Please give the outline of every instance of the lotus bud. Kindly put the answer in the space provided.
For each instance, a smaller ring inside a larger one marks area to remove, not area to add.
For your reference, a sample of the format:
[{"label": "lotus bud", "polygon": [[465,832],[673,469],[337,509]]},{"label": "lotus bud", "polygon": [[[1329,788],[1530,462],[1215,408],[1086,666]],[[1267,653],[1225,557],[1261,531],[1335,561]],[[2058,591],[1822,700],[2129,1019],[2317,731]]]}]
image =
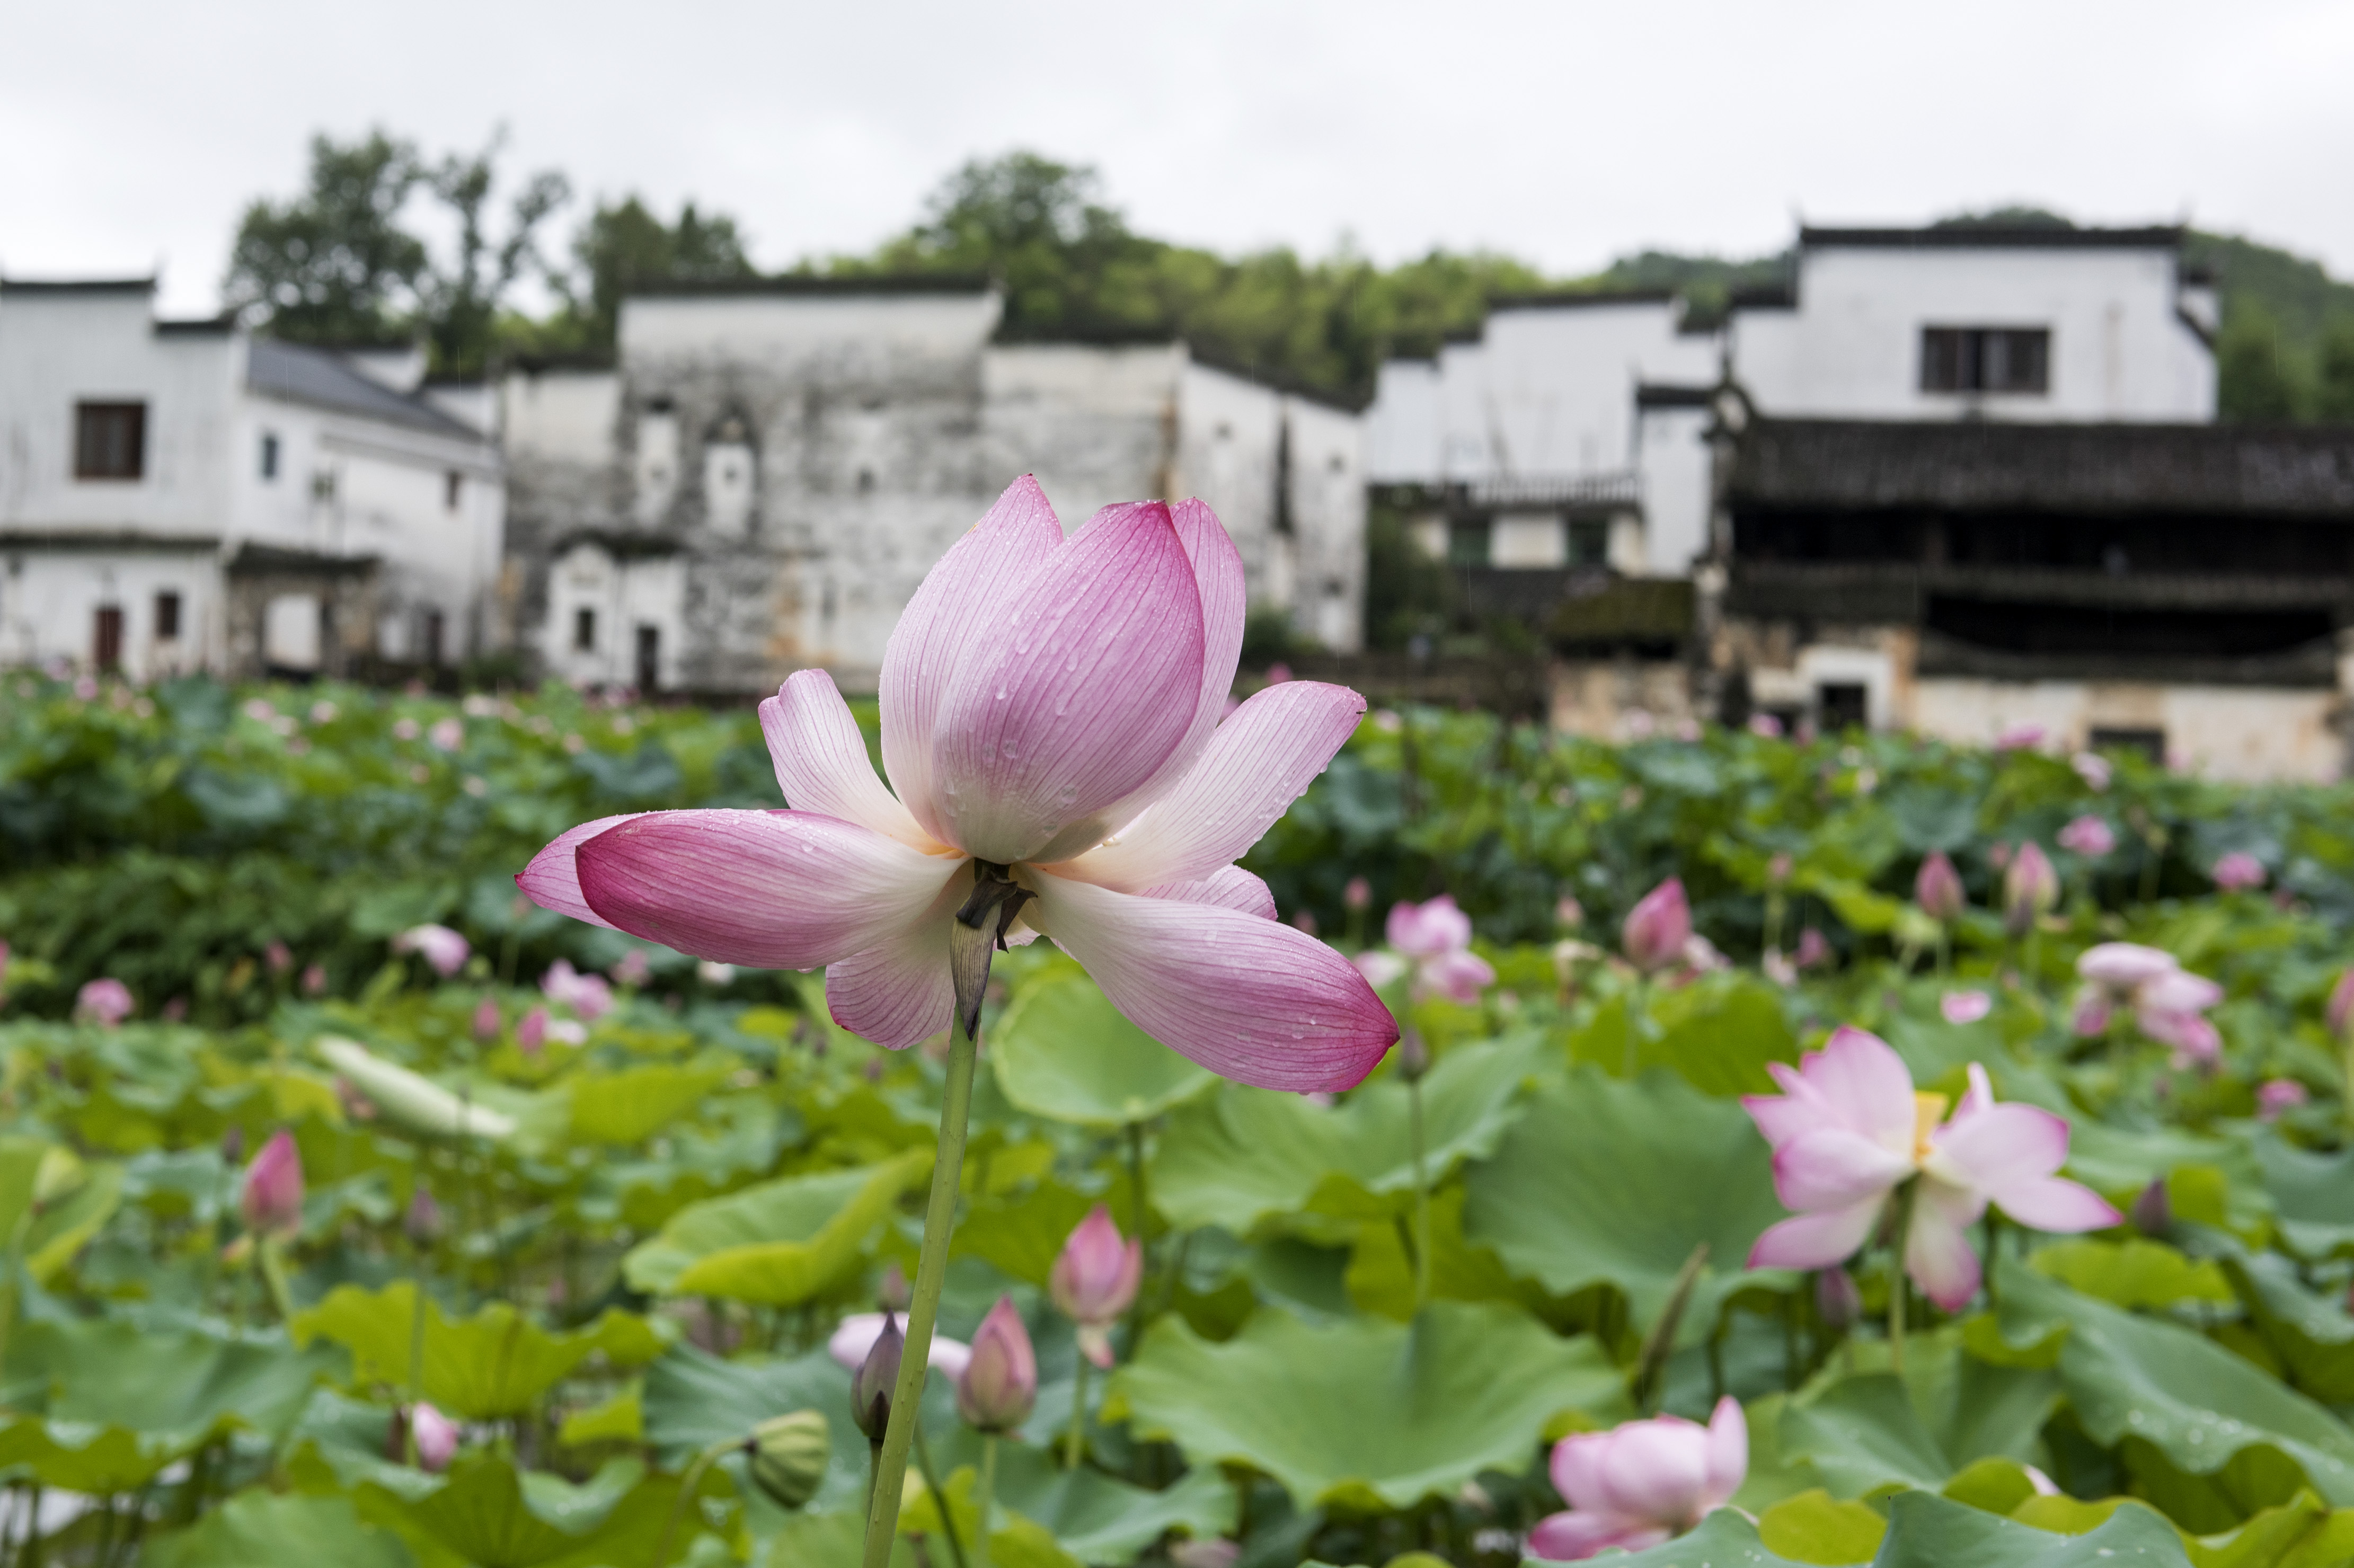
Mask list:
[{"label": "lotus bud", "polygon": [[290,1237],[301,1230],[303,1196],[303,1177],[300,1153],[290,1133],[282,1128],[270,1138],[246,1171],[240,1202],[243,1220],[249,1231],[262,1237]]},{"label": "lotus bud", "polygon": [[1638,969],[1649,975],[1679,961],[1692,933],[1689,905],[1680,879],[1671,877],[1645,895],[1628,914],[1622,927],[1622,948],[1628,959]]},{"label": "lotus bud", "polygon": [[805,1409],[769,1418],[757,1425],[745,1446],[749,1478],[770,1499],[790,1511],[806,1505],[821,1488],[831,1461],[831,1437],[828,1421],[820,1411]]},{"label": "lotus bud", "polygon": [[886,1312],[882,1329],[854,1377],[852,1398],[854,1421],[873,1444],[882,1443],[887,1427],[891,1404],[904,1351],[904,1339],[894,1314]]},{"label": "lotus bud", "polygon": [[1580,901],[1574,895],[1565,894],[1558,899],[1555,910],[1556,925],[1565,929],[1575,929],[1583,924],[1585,914]]},{"label": "lotus bud", "polygon": [[1787,851],[1775,854],[1770,860],[1767,866],[1767,878],[1769,885],[1778,887],[1787,884],[1793,873],[1794,867],[1793,858]]},{"label": "lotus bud", "polygon": [[77,1020],[96,1022],[106,1027],[116,1027],[135,1011],[135,1001],[127,986],[118,979],[106,977],[89,981],[79,991],[75,1013]]},{"label": "lotus bud", "polygon": [[2332,991],[2327,1004],[2326,1022],[2330,1033],[2341,1041],[2354,1041],[2354,968],[2342,973]]},{"label": "lotus bud", "polygon": [[1222,1538],[1175,1541],[1167,1549],[1169,1559],[1175,1568],[1233,1568],[1242,1555],[1239,1542]]},{"label": "lotus bud", "polygon": [[1050,1294],[1055,1307],[1077,1325],[1079,1348],[1097,1368],[1109,1368],[1113,1360],[1108,1330],[1133,1302],[1141,1277],[1141,1242],[1124,1240],[1104,1204],[1098,1202],[1072,1232],[1050,1273]]},{"label": "lotus bud", "polygon": [[498,1002],[494,997],[485,996],[477,1006],[472,1020],[472,1032],[474,1039],[480,1044],[489,1044],[498,1039],[503,1028],[503,1018]]},{"label": "lotus bud", "polygon": [[328,985],[328,977],[323,966],[315,963],[305,968],[301,978],[302,990],[306,995],[315,996],[323,994]]},{"label": "lotus bud", "polygon": [[912,1298],[912,1290],[903,1267],[897,1259],[887,1261],[878,1283],[877,1305],[886,1311],[905,1311]]},{"label": "lotus bud", "polygon": [[1001,1433],[1016,1428],[1027,1419],[1035,1403],[1038,1377],[1034,1350],[1023,1321],[1008,1297],[1002,1297],[982,1321],[971,1342],[971,1355],[957,1385],[957,1406],[967,1423],[981,1432]]},{"label": "lotus bud", "polygon": [[1947,924],[1958,917],[1967,905],[1965,888],[1953,863],[1943,851],[1934,851],[1924,860],[1916,875],[1914,894],[1917,906],[1934,920]]},{"label": "lotus bud", "polygon": [[2170,1203],[2164,1180],[2159,1178],[2149,1182],[2134,1200],[2128,1211],[2129,1218],[2135,1227],[2147,1236],[2162,1237],[2171,1230],[2173,1219]]},{"label": "lotus bud", "polygon": [[1843,1267],[1834,1267],[1818,1272],[1815,1284],[1816,1304],[1824,1323],[1834,1331],[1843,1332],[1851,1328],[1861,1318],[1861,1301],[1860,1290],[1853,1277]]},{"label": "lotus bud", "polygon": [[2310,1094],[2303,1084],[2294,1079],[2274,1078],[2267,1080],[2259,1086],[2256,1095],[2259,1118],[2267,1122],[2274,1121],[2286,1111],[2306,1103]]},{"label": "lotus bud", "polygon": [[459,1446],[460,1435],[458,1426],[429,1403],[419,1402],[411,1411],[418,1466],[427,1473],[438,1473],[446,1468]]},{"label": "lotus bud", "polygon": [[535,1006],[526,1012],[516,1027],[516,1043],[518,1050],[526,1056],[535,1056],[544,1048],[550,1021],[547,1010],[545,1006]]},{"label": "lotus bud", "polygon": [[441,1210],[426,1187],[419,1185],[404,1216],[403,1226],[406,1236],[412,1245],[420,1248],[430,1247],[442,1234],[443,1220]]},{"label": "lotus bud", "polygon": [[2266,879],[2266,870],[2256,857],[2244,852],[2233,851],[2223,855],[2216,861],[2211,871],[2211,878],[2221,891],[2231,892],[2263,886]]},{"label": "lotus bud", "polygon": [[1430,1065],[1430,1054],[1418,1031],[1409,1026],[1403,1030],[1397,1048],[1397,1066],[1400,1074],[1409,1084],[1416,1082],[1427,1072]]},{"label": "lotus bud", "polygon": [[426,924],[407,929],[395,938],[391,945],[394,952],[419,954],[438,975],[444,979],[452,978],[464,966],[471,955],[471,946],[462,935],[446,927],[436,924]]},{"label": "lotus bud", "polygon": [[282,976],[292,967],[293,956],[290,948],[281,940],[273,939],[265,947],[265,957],[268,966],[274,974]]},{"label": "lotus bud", "polygon": [[1368,879],[1362,875],[1351,877],[1343,888],[1342,901],[1345,908],[1353,913],[1362,912],[1369,908],[1372,899],[1372,892]]},{"label": "lotus bud", "polygon": [[2022,843],[2006,868],[2004,878],[2004,917],[2006,928],[2012,937],[2024,936],[2041,916],[2057,905],[2061,886],[2055,870],[2040,845],[2031,841]]}]

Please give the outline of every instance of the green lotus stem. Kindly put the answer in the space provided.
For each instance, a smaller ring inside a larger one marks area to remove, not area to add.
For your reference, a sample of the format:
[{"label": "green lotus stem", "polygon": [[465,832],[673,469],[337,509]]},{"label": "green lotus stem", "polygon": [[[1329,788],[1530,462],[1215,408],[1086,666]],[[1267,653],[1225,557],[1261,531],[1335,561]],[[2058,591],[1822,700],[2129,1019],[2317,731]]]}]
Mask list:
[{"label": "green lotus stem", "polygon": [[1639,977],[1627,991],[1627,1030],[1623,1076],[1630,1082],[1636,1077],[1639,1059],[1642,1021],[1646,1015],[1644,1004],[1646,987]]},{"label": "green lotus stem", "polygon": [[[999,1436],[992,1432],[984,1435],[982,1457],[977,1497],[976,1540],[970,1568],[989,1568],[991,1518],[992,1509]],[[944,1503],[943,1517],[948,1517]]]},{"label": "green lotus stem", "polygon": [[1417,1314],[1431,1298],[1432,1243],[1429,1184],[1426,1172],[1426,1135],[1421,1076],[1418,1073],[1409,1081],[1410,1123],[1416,1191],[1415,1244],[1416,1258],[1415,1308]]},{"label": "green lotus stem", "polygon": [[1066,1467],[1076,1470],[1084,1455],[1086,1399],[1091,1364],[1083,1349],[1078,1357],[1070,1424],[1066,1443]]},{"label": "green lotus stem", "polygon": [[928,1440],[919,1419],[914,1429],[914,1447],[920,1473],[938,1509],[942,1525],[957,1568],[970,1568],[945,1489],[941,1485],[929,1451]]},{"label": "green lotus stem", "polygon": [[280,1243],[273,1237],[260,1238],[257,1250],[259,1264],[281,1323],[291,1327],[293,1309]]},{"label": "green lotus stem", "polygon": [[[737,1442],[731,1440],[715,1444],[699,1453],[684,1473],[657,1542],[652,1559],[653,1568],[665,1568],[670,1557],[670,1551],[680,1518],[707,1468],[725,1454],[739,1446]],[[412,1452],[414,1447],[412,1417]]]},{"label": "green lotus stem", "polygon": [[1887,1325],[1891,1354],[1891,1371],[1902,1376],[1905,1310],[1910,1284],[1902,1266],[1901,1258],[1892,1255],[1893,1282],[1890,1289]]},{"label": "green lotus stem", "polygon": [[414,1277],[408,1386],[409,1412],[404,1443],[406,1463],[414,1469],[419,1464],[416,1411],[422,1396],[427,1312],[426,1282],[422,1256],[418,1259]]},{"label": "green lotus stem", "polygon": [[1138,1287],[1129,1307],[1129,1354],[1133,1356],[1141,1338],[1147,1295],[1144,1286],[1150,1274],[1151,1246],[1148,1230],[1149,1210],[1143,1129],[1140,1122],[1130,1122],[1126,1125],[1134,1208],[1134,1234],[1139,1244],[1140,1263]]},{"label": "green lotus stem", "polygon": [[951,1024],[951,1044],[935,1162],[916,1280],[906,1319],[905,1348],[883,1444],[877,1457],[864,1552],[864,1568],[886,1568],[896,1536],[905,1475],[942,1288],[962,1166],[977,1053],[975,1042],[960,1016]]}]

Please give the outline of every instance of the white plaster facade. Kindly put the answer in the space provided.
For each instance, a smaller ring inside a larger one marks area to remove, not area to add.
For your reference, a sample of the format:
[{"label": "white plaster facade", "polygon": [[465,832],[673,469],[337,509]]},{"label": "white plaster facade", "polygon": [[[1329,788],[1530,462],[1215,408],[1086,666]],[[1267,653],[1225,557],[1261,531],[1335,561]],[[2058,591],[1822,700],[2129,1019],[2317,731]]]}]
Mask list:
[{"label": "white plaster facade", "polygon": [[[318,628],[302,668],[337,667],[353,653],[415,661],[454,658],[504,643],[491,590],[501,556],[504,474],[491,437],[384,378],[403,367],[259,339],[229,322],[167,323],[152,318],[152,281],[70,284],[0,282],[0,661],[90,668],[106,658],[135,680],[196,670],[247,673],[304,644],[282,629],[289,609],[264,602],[309,596]],[[77,451],[79,408],[89,403],[136,408],[141,431],[132,473],[87,473]]]}]

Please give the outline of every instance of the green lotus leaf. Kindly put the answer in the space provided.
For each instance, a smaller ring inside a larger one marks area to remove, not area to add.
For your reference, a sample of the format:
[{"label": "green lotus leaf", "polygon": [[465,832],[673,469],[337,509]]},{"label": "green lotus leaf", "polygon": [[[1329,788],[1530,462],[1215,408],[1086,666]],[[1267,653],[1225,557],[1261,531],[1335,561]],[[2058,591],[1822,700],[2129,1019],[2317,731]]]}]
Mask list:
[{"label": "green lotus leaf", "polygon": [[2264,1220],[2273,1206],[2260,1165],[2245,1142],[2167,1127],[2126,1128],[2084,1118],[2073,1118],[2066,1173],[2116,1200],[2126,1202],[2152,1181],[2165,1180],[2187,1168],[2209,1168],[2220,1173],[2228,1184],[2232,1224],[2239,1228]]},{"label": "green lotus leaf", "polygon": [[1787,1555],[1766,1545],[1761,1538],[1760,1526],[1729,1507],[1712,1511],[1691,1531],[1656,1547],[1631,1553],[1611,1555],[1598,1560],[1614,1568],[1804,1568],[1816,1559]]},{"label": "green lotus leaf", "polygon": [[[1235,1488],[1213,1467],[1197,1467],[1159,1492],[1134,1486],[1090,1467],[1066,1468],[1047,1446],[1001,1439],[998,1449],[994,1502],[1042,1528],[1061,1549],[1084,1563],[1107,1566],[1132,1563],[1144,1549],[1173,1529],[1196,1539],[1222,1536],[1234,1529],[1238,1506]],[[981,1438],[966,1427],[943,1441],[934,1441],[938,1466],[968,1476],[980,1460]],[[953,1476],[942,1475],[942,1487],[955,1496],[962,1496]]]},{"label": "green lotus leaf", "polygon": [[[1409,1090],[1404,1083],[1385,1076],[1354,1091],[1336,1107],[1322,1107],[1305,1097],[1233,1085],[1173,1116],[1150,1164],[1151,1196],[1156,1211],[1182,1229],[1215,1224],[1239,1235],[1316,1207],[1340,1220],[1305,1225],[1333,1241],[1348,1240],[1359,1220],[1394,1212],[1409,1202],[1416,1180],[1411,1153]],[[1428,1179],[1436,1183],[1460,1160],[1479,1158],[1493,1149],[1518,1111],[1516,1091],[1550,1056],[1542,1036],[1527,1033],[1452,1050],[1422,1082]]]},{"label": "green lotus leaf", "polygon": [[124,1177],[122,1166],[110,1161],[91,1163],[80,1169],[80,1182],[56,1200],[44,1202],[24,1233],[22,1246],[25,1268],[38,1284],[50,1285],[108,1220],[118,1207]]},{"label": "green lotus leaf", "polygon": [[466,1563],[486,1568],[531,1568],[650,1562],[679,1486],[676,1477],[647,1477],[643,1464],[634,1459],[612,1459],[586,1483],[576,1486],[553,1474],[517,1471],[505,1457],[483,1454],[461,1459],[439,1489],[415,1500],[398,1499],[376,1487],[363,1489],[377,1508],[394,1510],[415,1531]]},{"label": "green lotus leaf", "polygon": [[2281,1238],[2298,1255],[2314,1259],[2354,1252],[2354,1148],[2342,1149],[2333,1154],[2319,1154],[2297,1148],[2269,1128],[2259,1128],[2250,1140],[2264,1189],[2274,1201]]},{"label": "green lotus leaf", "polygon": [[[910,1485],[899,1522],[902,1535],[944,1536],[951,1528],[960,1542],[977,1542],[982,1527],[977,1498],[978,1471],[967,1465],[943,1479],[937,1494],[918,1479]],[[1066,1549],[1054,1533],[999,1497],[991,1510],[988,1543],[988,1561],[1001,1568],[1084,1568],[1080,1559]]]},{"label": "green lotus leaf", "polygon": [[1799,1563],[1827,1565],[1861,1564],[1872,1561],[1887,1531],[1886,1519],[1872,1509],[1855,1501],[1835,1501],[1828,1493],[1819,1489],[1787,1499],[1761,1513],[1757,1519],[1757,1540],[1766,1550]]},{"label": "green lotus leaf", "polygon": [[[1824,1378],[1785,1405],[1778,1434],[1778,1452],[1784,1463],[1806,1462],[1834,1496],[1848,1499],[1904,1485],[1935,1491],[1976,1461],[1992,1457],[2023,1461],[2034,1457],[2038,1437],[2059,1396],[2059,1377],[2051,1370],[1989,1365],[1964,1352],[1958,1330],[1907,1340],[1903,1377],[1881,1370]],[[1871,1345],[1861,1349],[1885,1364],[1885,1346]]]},{"label": "green lotus leaf", "polygon": [[1214,1074],[1157,1042],[1127,1020],[1076,963],[1054,962],[1023,982],[990,1033],[988,1057],[1002,1092],[1017,1108],[1034,1116],[1102,1128],[1149,1120],[1202,1094],[1217,1081]]},{"label": "green lotus leaf", "polygon": [[1625,1292],[1636,1324],[1649,1325],[1663,1308],[1679,1271],[1700,1243],[1710,1252],[1681,1333],[1704,1336],[1723,1299],[1747,1281],[1766,1277],[1744,1269],[1748,1250],[1761,1231],[1786,1213],[1773,1193],[1771,1152],[1736,1102],[1707,1096],[1673,1075],[1655,1072],[1636,1082],[1612,1078],[1589,1065],[1538,1092],[1491,1158],[1467,1171],[1463,1230],[1469,1243],[1491,1246],[1510,1269],[1559,1296],[1603,1284]]},{"label": "green lotus leaf", "polygon": [[[644,1437],[669,1464],[679,1465],[707,1447],[744,1441],[760,1421],[798,1409],[816,1409],[827,1414],[833,1452],[826,1477],[807,1508],[812,1512],[863,1509],[869,1463],[867,1441],[849,1419],[851,1377],[822,1350],[788,1360],[727,1361],[683,1343],[646,1368],[640,1400]],[[943,1379],[928,1383],[928,1397],[948,1396]]]},{"label": "green lotus leaf", "polygon": [[[611,1308],[587,1330],[551,1333],[503,1302],[487,1304],[468,1319],[451,1319],[429,1298],[426,1303],[422,1383],[425,1397],[447,1413],[472,1420],[527,1414],[539,1398],[596,1352],[620,1367],[642,1363],[662,1354],[664,1340],[646,1319]],[[401,1280],[373,1293],[354,1286],[338,1287],[314,1308],[296,1314],[292,1326],[298,1343],[324,1339],[349,1348],[355,1355],[356,1377],[405,1391],[410,1384],[416,1286]]]},{"label": "green lotus leaf", "polygon": [[1276,1308],[1262,1308],[1230,1341],[1205,1342],[1182,1322],[1165,1319],[1148,1330],[1140,1355],[1114,1377],[1113,1396],[1142,1433],[1173,1439],[1194,1467],[1228,1463],[1250,1466],[1279,1481],[1299,1504],[1370,1510],[1409,1507],[1426,1497],[1450,1493],[1483,1468],[1521,1471],[1532,1457],[1548,1422],[1573,1411],[1606,1422],[1628,1413],[1622,1378],[1590,1338],[1559,1339],[1525,1314],[1492,1305],[1433,1302],[1412,1325],[1361,1318],[1312,1327]]},{"label": "green lotus leaf", "polygon": [[2324,1403],[2339,1405],[2354,1403],[2354,1317],[2349,1317],[2340,1294],[2322,1295],[2306,1287],[2294,1262],[2278,1255],[2239,1252],[2226,1256],[2222,1266],[2245,1308],[2299,1389]]},{"label": "green lotus leaf", "polygon": [[138,1555],[143,1568],[313,1568],[331,1562],[340,1568],[409,1568],[414,1556],[398,1536],[365,1524],[348,1496],[278,1495],[262,1489],[236,1493],[193,1526],[149,1540]]},{"label": "green lotus leaf", "polygon": [[2179,1302],[2227,1303],[2233,1298],[2232,1284],[2213,1260],[2192,1260],[2170,1245],[2135,1236],[2117,1242],[2079,1237],[2043,1245],[2031,1255],[2031,1266],[2083,1293],[2124,1308],[2171,1306]]},{"label": "green lotus leaf", "polygon": [[2060,1535],[1995,1516],[1925,1491],[1900,1493],[1891,1500],[1888,1535],[1873,1563],[1874,1568],[2186,1568],[2190,1561],[2181,1537],[2163,1518],[2144,1507],[2118,1508],[2107,1520],[2085,1534]]},{"label": "green lotus leaf", "polygon": [[741,1065],[735,1059],[720,1056],[688,1064],[652,1064],[609,1073],[579,1073],[567,1079],[562,1091],[570,1100],[570,1136],[578,1141],[603,1144],[636,1144],[647,1139],[701,1101]]},{"label": "green lotus leaf", "polygon": [[928,1177],[932,1154],[918,1149],[881,1163],[783,1178],[687,1206],[673,1215],[659,1234],[629,1253],[623,1269],[632,1289],[657,1294],[705,1294],[772,1306],[798,1305],[840,1285],[855,1269],[866,1245],[904,1192]]},{"label": "green lotus leaf", "polygon": [[[1776,1092],[1766,1063],[1798,1061],[1801,1046],[1785,1014],[1783,992],[1754,974],[1726,971],[1680,990],[1658,992],[1649,1001],[1649,1027],[1638,1031],[1633,1063],[1638,1075],[1660,1067],[1673,1072],[1703,1093],[1719,1097]],[[1606,1002],[1571,1042],[1572,1061],[1589,1062],[1611,1075],[1624,1075],[1628,1065],[1628,1001],[1623,994]]]}]

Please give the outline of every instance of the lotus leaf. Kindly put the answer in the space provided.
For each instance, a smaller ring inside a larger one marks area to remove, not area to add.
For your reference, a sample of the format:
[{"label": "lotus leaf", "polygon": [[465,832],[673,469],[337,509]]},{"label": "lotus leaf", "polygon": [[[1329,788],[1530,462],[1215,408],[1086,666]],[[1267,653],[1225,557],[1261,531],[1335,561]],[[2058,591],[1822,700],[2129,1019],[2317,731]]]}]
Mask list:
[{"label": "lotus leaf", "polygon": [[1024,980],[989,1035],[989,1056],[1000,1090],[1013,1106],[1034,1116],[1100,1128],[1147,1121],[1203,1093],[1217,1081],[1215,1075],[1153,1040],[1119,1013],[1077,965],[1060,960]]},{"label": "lotus leaf", "polygon": [[330,1562],[341,1568],[408,1568],[413,1555],[396,1535],[366,1525],[348,1497],[281,1495],[257,1489],[238,1494],[193,1526],[149,1541],[139,1553],[143,1568],[313,1568]]},{"label": "lotus leaf", "polygon": [[673,1216],[658,1236],[631,1251],[625,1263],[626,1277],[634,1289],[663,1294],[705,1294],[773,1306],[795,1305],[822,1294],[843,1281],[902,1193],[928,1176],[931,1153],[918,1149],[878,1164],[785,1178],[687,1206]]}]

